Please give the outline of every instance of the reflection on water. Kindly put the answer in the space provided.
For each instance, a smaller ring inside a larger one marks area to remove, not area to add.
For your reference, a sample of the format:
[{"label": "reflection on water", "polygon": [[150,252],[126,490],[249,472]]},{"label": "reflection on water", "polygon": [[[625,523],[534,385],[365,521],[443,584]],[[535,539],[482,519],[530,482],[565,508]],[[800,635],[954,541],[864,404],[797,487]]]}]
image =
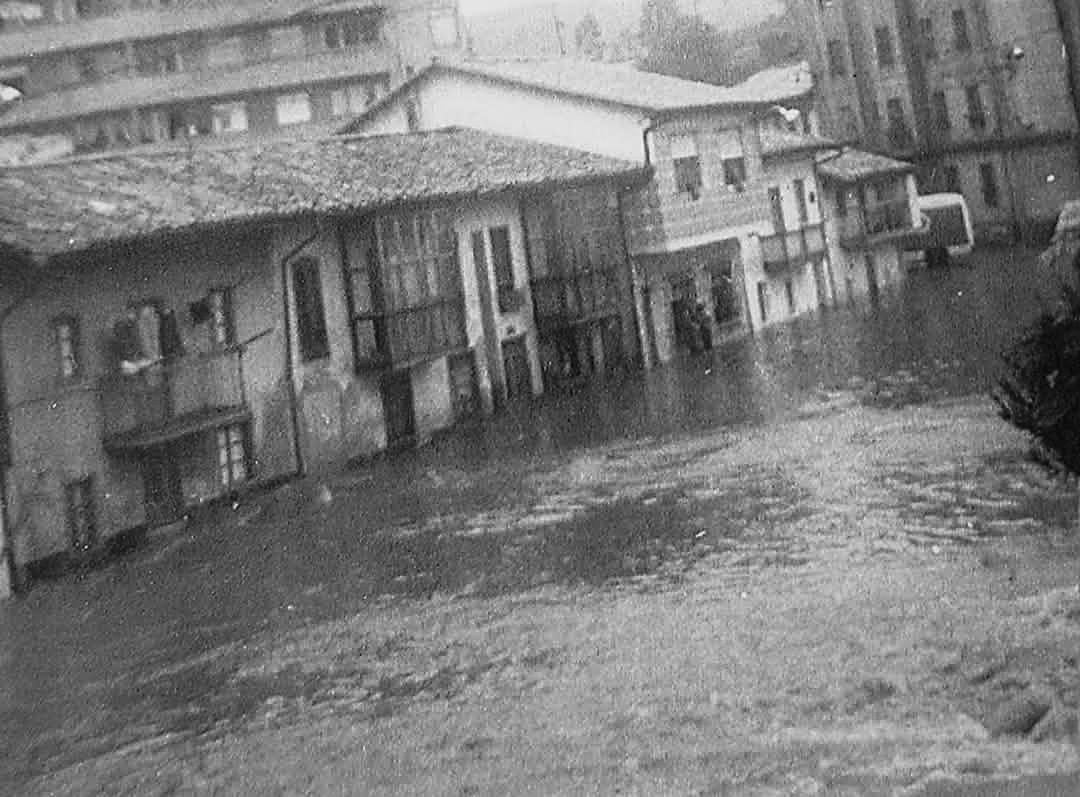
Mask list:
[{"label": "reflection on water", "polygon": [[[837,308],[641,375],[512,408],[497,418],[457,430],[421,450],[356,468],[335,481],[331,504],[310,500],[311,487],[295,484],[249,501],[211,522],[195,523],[179,537],[153,540],[145,549],[102,570],[39,586],[26,599],[0,606],[0,743],[5,751],[0,781],[7,783],[159,732],[207,728],[261,700],[278,687],[232,688],[217,659],[254,634],[354,611],[381,595],[422,597],[438,591],[485,596],[547,582],[599,584],[609,579],[681,567],[724,546],[748,527],[789,519],[799,493],[777,474],[759,473],[750,492],[742,485],[715,488],[708,499],[686,495],[686,486],[653,484],[630,500],[543,496],[534,477],[602,443],[615,445],[714,428],[768,424],[818,395],[856,387],[866,399],[900,403],[988,391],[996,375],[998,353],[1035,311],[1034,252],[999,251],[979,256],[971,267],[913,274],[904,290],[882,296],[878,306]],[[798,566],[798,545],[771,554],[766,540],[756,562]],[[143,728],[156,714],[171,718]],[[618,468],[615,452],[604,467]]]}]

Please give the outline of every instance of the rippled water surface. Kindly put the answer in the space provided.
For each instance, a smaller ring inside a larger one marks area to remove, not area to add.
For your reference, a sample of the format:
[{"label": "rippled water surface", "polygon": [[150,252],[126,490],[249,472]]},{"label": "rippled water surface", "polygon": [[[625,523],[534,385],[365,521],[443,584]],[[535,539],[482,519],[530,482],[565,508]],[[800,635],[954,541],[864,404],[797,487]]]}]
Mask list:
[{"label": "rippled water surface", "polygon": [[[936,272],[916,271],[904,288],[883,296],[877,307],[841,307],[652,371],[511,409],[496,419],[454,431],[419,451],[353,468],[328,485],[294,484],[194,521],[183,532],[153,538],[141,549],[102,569],[37,586],[26,599],[0,606],[0,740],[7,754],[0,766],[0,782],[10,783],[151,734],[205,731],[273,695],[316,694],[321,686],[298,675],[273,683],[237,682],[222,656],[255,634],[355,612],[374,599],[421,599],[434,593],[496,595],[547,583],[597,585],[625,577],[658,572],[670,578],[712,556],[743,567],[800,567],[820,543],[798,536],[801,520],[823,508],[806,505],[804,490],[782,468],[750,464],[728,478],[693,469],[748,436],[838,397],[887,410],[952,396],[985,394],[995,381],[1001,348],[1035,312],[1034,252],[1005,250],[979,254],[967,265]],[[960,502],[953,472],[931,479],[897,471],[885,487],[904,498],[915,539],[921,520],[938,513],[963,534],[987,533],[1030,515],[1020,483],[1014,499],[971,492]],[[668,445],[709,433],[708,445]]]}]

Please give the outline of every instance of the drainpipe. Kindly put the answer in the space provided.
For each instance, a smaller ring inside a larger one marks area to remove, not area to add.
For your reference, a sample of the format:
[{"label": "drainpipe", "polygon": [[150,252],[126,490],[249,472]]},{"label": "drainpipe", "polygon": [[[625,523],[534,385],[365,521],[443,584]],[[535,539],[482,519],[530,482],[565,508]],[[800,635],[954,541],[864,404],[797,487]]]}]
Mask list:
[{"label": "drainpipe", "polygon": [[317,227],[315,232],[292,248],[280,261],[280,271],[282,283],[282,300],[284,331],[284,364],[293,442],[294,457],[296,464],[296,476],[303,476],[306,470],[300,436],[300,422],[298,406],[298,397],[295,382],[295,368],[292,345],[292,334],[291,307],[288,288],[289,282],[288,267],[291,261],[312,243],[320,235]]},{"label": "drainpipe", "polygon": [[646,297],[639,280],[639,276],[630,252],[629,234],[625,218],[624,197],[627,189],[616,188],[617,213],[625,260],[629,273],[631,293],[631,299],[634,309],[633,315],[640,352],[642,366],[646,371],[654,366],[653,347],[644,315],[646,311]]}]

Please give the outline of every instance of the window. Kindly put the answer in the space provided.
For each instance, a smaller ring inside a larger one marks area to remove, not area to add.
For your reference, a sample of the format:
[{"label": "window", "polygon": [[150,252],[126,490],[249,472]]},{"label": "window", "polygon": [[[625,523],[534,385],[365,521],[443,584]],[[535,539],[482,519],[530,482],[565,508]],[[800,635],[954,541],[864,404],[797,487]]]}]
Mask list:
[{"label": "window", "polygon": [[947,135],[951,126],[945,90],[936,90],[931,97],[933,120],[933,125],[937,133]]},{"label": "window", "polygon": [[235,341],[235,330],[232,300],[232,291],[228,288],[219,288],[210,290],[207,299],[209,312],[210,332],[212,343],[222,346],[232,345]]},{"label": "window", "polygon": [[372,16],[362,17],[354,16],[344,17],[328,22],[323,29],[323,43],[327,49],[337,49],[355,46],[360,43],[373,43],[378,41],[379,35],[378,21]]},{"label": "window", "polygon": [[500,312],[511,312],[518,309],[513,266],[512,254],[510,245],[509,228],[504,226],[490,229],[489,234],[491,244],[492,266],[494,271]]},{"label": "window", "polygon": [[937,57],[937,51],[932,18],[927,17],[919,18],[919,31],[923,57],[928,60],[935,60]]},{"label": "window", "polygon": [[54,320],[54,329],[60,376],[65,379],[71,379],[77,377],[80,371],[79,344],[79,329],[77,319],[71,316],[64,316]]},{"label": "window", "polygon": [[762,323],[766,322],[768,318],[768,301],[767,284],[763,281],[757,283],[757,294],[760,318]]},{"label": "window", "polygon": [[875,42],[878,62],[879,66],[885,68],[895,66],[895,55],[889,26],[880,26],[875,28]]},{"label": "window", "polygon": [[410,133],[419,130],[419,118],[418,109],[415,101],[410,99],[405,102],[405,108],[407,129]]},{"label": "window", "polygon": [[327,49],[338,49],[344,46],[342,31],[339,23],[335,21],[328,24],[324,27],[323,36],[324,44]]},{"label": "window", "polygon": [[796,305],[793,282],[790,278],[785,281],[785,291],[788,305],[789,313],[793,315],[796,311]]},{"label": "window", "polygon": [[96,517],[94,504],[93,483],[90,476],[65,484],[65,498],[69,539],[72,552],[84,553],[92,549],[97,541]]},{"label": "window", "polygon": [[799,221],[804,225],[808,220],[808,209],[806,188],[804,179],[797,179],[793,181],[793,185],[797,206]]},{"label": "window", "polygon": [[323,300],[319,260],[305,256],[293,264],[293,279],[300,353],[302,360],[306,362],[328,357],[330,352]]},{"label": "window", "polygon": [[912,145],[911,135],[907,123],[902,102],[899,98],[892,98],[887,101],[888,134],[891,145],[896,148],[904,150]]},{"label": "window", "polygon": [[987,127],[987,115],[984,108],[978,84],[965,86],[965,92],[969,124],[973,130],[980,131],[984,131]]},{"label": "window", "polygon": [[830,72],[830,74],[836,77],[844,77],[847,73],[847,68],[844,44],[841,40],[833,40],[827,41],[827,49]]},{"label": "window", "polygon": [[246,131],[248,127],[248,121],[246,103],[242,102],[219,103],[211,106],[211,121],[213,133],[217,135],[230,132]]},{"label": "window", "polygon": [[362,112],[375,98],[377,89],[375,84],[357,83],[331,90],[331,114],[336,117]]},{"label": "window", "polygon": [[845,218],[848,214],[848,202],[847,204],[848,193],[846,189],[842,188],[836,190],[835,195],[835,206],[838,217]]},{"label": "window", "polygon": [[246,480],[248,476],[247,438],[245,426],[238,424],[233,424],[217,431],[217,440],[219,479],[221,486],[227,489],[231,489]]},{"label": "window", "polygon": [[958,167],[954,165],[946,165],[944,170],[946,191],[952,193],[962,193],[962,186]]},{"label": "window", "polygon": [[735,158],[725,158],[722,162],[724,177],[724,183],[737,193],[741,193],[745,190],[746,174],[745,158],[740,157]]},{"label": "window", "polygon": [[698,155],[674,159],[676,187],[678,193],[685,193],[693,200],[697,200],[700,196],[703,183],[702,179],[700,163]]},{"label": "window", "polygon": [[858,124],[855,112],[852,106],[846,105],[839,108],[839,116],[842,135],[853,138],[858,137]]},{"label": "window", "polygon": [[979,167],[981,185],[983,200],[985,205],[990,208],[995,208],[999,207],[999,194],[995,170],[993,164],[988,162],[982,162]]},{"label": "window", "polygon": [[279,95],[276,99],[276,116],[278,125],[283,126],[307,122],[311,119],[310,99],[307,92],[298,92],[293,94]]},{"label": "window", "polygon": [[962,9],[954,9],[952,12],[953,36],[953,45],[955,50],[960,51],[968,51],[972,48],[968,30],[965,11]]}]

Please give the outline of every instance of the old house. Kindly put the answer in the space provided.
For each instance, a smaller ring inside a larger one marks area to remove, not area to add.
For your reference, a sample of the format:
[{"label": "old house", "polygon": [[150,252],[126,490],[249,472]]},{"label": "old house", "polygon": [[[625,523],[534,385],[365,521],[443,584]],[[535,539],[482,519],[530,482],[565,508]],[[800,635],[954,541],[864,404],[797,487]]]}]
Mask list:
[{"label": "old house", "polygon": [[837,301],[850,301],[865,297],[875,299],[881,290],[897,284],[903,279],[905,250],[916,247],[927,230],[918,207],[913,164],[882,155],[846,148],[819,156],[818,171],[823,192],[822,204],[825,209],[825,226],[834,265],[833,276]]},{"label": "old house", "polygon": [[[580,207],[614,208],[624,187],[648,176],[638,163],[468,130],[448,129],[423,134],[132,151],[0,171],[5,210],[0,219],[0,267],[3,277],[0,347],[8,439],[6,469],[8,549],[19,567],[92,549],[125,530],[169,522],[196,505],[242,489],[424,439],[464,415],[543,389],[538,328],[568,309],[559,286],[577,286],[549,273],[547,255],[568,247],[592,264],[588,279],[613,273],[619,257],[627,274],[625,249],[599,246],[610,234],[559,226]],[[627,285],[621,305],[633,308]]]},{"label": "old house", "polygon": [[634,266],[632,283],[645,362],[668,361],[678,349],[702,346],[702,328],[712,336],[748,329],[757,323],[757,314],[747,310],[746,273],[759,273],[763,256],[758,236],[770,234],[770,204],[756,116],[810,89],[808,77],[796,86],[793,79],[757,80],[745,86],[725,88],[642,72],[624,66],[563,60],[438,60],[363,114],[346,129],[369,134],[464,125],[633,160],[653,168],[653,179],[623,199],[621,213]]}]

